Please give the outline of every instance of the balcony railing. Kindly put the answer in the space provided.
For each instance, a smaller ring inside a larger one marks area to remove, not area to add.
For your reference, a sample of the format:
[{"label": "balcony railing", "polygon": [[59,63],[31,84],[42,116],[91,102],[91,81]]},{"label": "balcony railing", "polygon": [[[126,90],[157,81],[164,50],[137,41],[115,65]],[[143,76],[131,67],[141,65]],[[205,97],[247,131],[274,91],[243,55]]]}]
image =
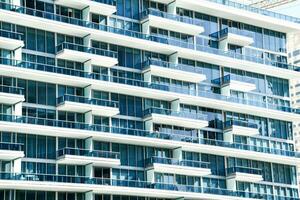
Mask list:
[{"label": "balcony railing", "polygon": [[210,34],[210,36],[215,38],[217,39],[221,39],[228,36],[229,33],[238,35],[247,37],[252,38],[254,38],[254,33],[246,30],[240,29],[233,27],[229,27],[225,28],[217,32]]},{"label": "balcony railing", "polygon": [[179,70],[189,72],[203,74],[203,70],[199,67],[195,67],[188,65],[180,64],[176,64],[169,62],[159,60],[155,59],[149,59],[142,64],[143,68],[149,68],[151,64],[152,65],[158,66],[166,68]]},{"label": "balcony railing", "polygon": [[172,184],[160,183],[153,183],[145,181],[133,180],[108,179],[106,178],[91,178],[79,176],[54,175],[50,174],[29,174],[25,173],[15,174],[11,173],[1,172],[0,175],[0,180],[17,181],[24,181],[47,182],[72,183],[73,184],[85,184],[100,185],[122,187],[128,187],[149,189],[149,193],[153,189],[172,191],[191,192],[200,193],[229,196],[251,198],[257,198],[261,199],[264,198],[264,194],[253,193],[241,191],[235,191],[219,188],[208,188],[199,186],[187,185]]},{"label": "balcony railing", "polygon": [[227,168],[227,174],[230,174],[228,175],[235,173],[244,173],[256,175],[262,175],[262,170],[258,168],[252,168],[246,167],[237,166],[233,167]]},{"label": "balcony railing", "polygon": [[158,10],[158,9],[149,8],[145,10],[140,14],[140,18],[143,19],[147,17],[148,15],[152,15],[168,19],[172,20],[189,24],[201,26],[202,24],[201,20],[188,17],[184,16],[176,15],[177,14],[172,14]]},{"label": "balcony railing", "polygon": [[65,101],[69,101],[78,103],[89,104],[99,106],[104,106],[108,107],[117,108],[119,107],[119,103],[117,101],[105,100],[104,99],[88,98],[82,96],[68,95],[64,95],[57,98],[57,103],[58,105],[65,102]]},{"label": "balcony railing", "polygon": [[228,74],[220,78],[214,79],[210,82],[214,83],[212,84],[223,85],[229,84],[231,80],[242,82],[248,83],[251,84],[255,84],[255,79],[254,79],[250,77],[244,76],[233,74]]},{"label": "balcony railing", "polygon": [[264,9],[258,8],[240,3],[228,0],[207,0],[209,1],[220,4],[232,7],[239,9],[244,10],[255,13],[279,19],[296,23],[300,23],[300,18],[290,16],[274,12]]},{"label": "balcony railing", "polygon": [[232,126],[240,126],[249,128],[258,129],[258,125],[256,123],[252,123],[248,121],[236,120],[232,119],[234,120],[229,120],[224,123],[224,127],[225,129],[232,128]]},{"label": "balcony railing", "polygon": [[16,32],[14,32],[6,30],[0,29],[0,37],[3,37],[11,39],[20,40],[24,40],[24,35],[20,33]]},{"label": "balcony railing", "polygon": [[67,147],[65,148],[59,149],[57,152],[57,157],[59,157],[65,155],[82,156],[90,157],[101,158],[118,159],[120,158],[120,154],[118,152],[102,151],[95,150],[91,151],[86,149],[72,148]]},{"label": "balcony railing", "polygon": [[210,163],[206,162],[197,161],[189,160],[181,160],[169,158],[159,157],[154,157],[156,156],[149,158],[145,161],[146,166],[151,166],[155,163],[170,165],[174,165],[190,167],[201,168],[210,168]]},{"label": "balcony railing", "polygon": [[188,118],[192,119],[203,120],[207,120],[207,115],[205,115],[201,113],[196,113],[181,111],[177,112],[169,109],[156,108],[152,107],[153,108],[149,108],[143,111],[143,115],[146,116],[153,114],[157,114],[168,115],[178,117]]},{"label": "balcony railing", "polygon": [[120,77],[110,76],[102,74],[92,73],[88,73],[83,71],[70,69],[59,67],[52,65],[22,61],[18,61],[10,59],[4,58],[0,58],[0,64],[23,68],[36,70],[73,76],[85,78],[89,78],[97,80],[114,82],[115,83],[123,84],[159,90],[189,95],[215,99],[232,103],[237,103],[276,110],[293,113],[300,114],[300,110],[285,106],[269,104],[265,102],[258,101],[254,101],[249,99],[238,98],[230,96],[230,97],[223,95],[211,92],[203,91],[202,90],[197,94],[196,90],[192,88],[183,87],[179,87],[171,85],[159,84],[155,83],[151,83],[136,79],[131,79]]},{"label": "balcony railing", "polygon": [[99,3],[101,3],[109,5],[116,6],[116,0],[91,0]]},{"label": "balcony railing", "polygon": [[36,125],[54,126],[58,127],[67,128],[81,129],[91,131],[110,132],[108,133],[117,134],[128,135],[145,137],[176,141],[191,143],[195,143],[216,146],[251,151],[272,154],[285,156],[292,157],[299,157],[300,159],[300,154],[294,151],[291,151],[258,146],[251,145],[238,143],[232,143],[226,142],[219,140],[212,140],[203,138],[195,137],[189,135],[179,134],[146,131],[147,130],[125,128],[119,127],[112,127],[97,125],[90,125],[72,122],[68,122],[64,121],[49,119],[38,118],[28,117],[16,117],[16,116],[0,114],[0,121],[19,123],[24,123]]},{"label": "balcony railing", "polygon": [[111,57],[113,58],[117,58],[117,52],[115,52],[103,49],[95,48],[91,47],[87,47],[85,46],[72,43],[68,43],[64,42],[60,44],[56,47],[56,53],[58,53],[65,49],[73,50],[77,51],[82,52],[93,54],[101,56]]},{"label": "balcony railing", "polygon": [[4,142],[0,142],[0,150],[4,150],[15,151],[23,151],[24,145],[19,143],[12,143]]},{"label": "balcony railing", "polygon": [[24,89],[20,87],[11,86],[1,85],[0,86],[0,92],[5,93],[7,93],[19,95],[24,95]]},{"label": "balcony railing", "polygon": [[184,41],[167,37],[163,37],[158,35],[149,35],[134,31],[117,28],[103,25],[75,18],[71,18],[66,16],[54,14],[55,13],[46,12],[32,9],[18,6],[1,2],[0,3],[0,9],[8,10],[14,12],[21,13],[38,17],[61,22],[80,26],[84,27],[113,33],[131,37],[170,45],[179,47],[186,48],[213,54],[232,58],[240,60],[244,60],[261,64],[269,65],[275,67],[287,69],[296,71],[300,71],[300,69],[298,66],[290,65],[286,63],[281,63],[267,59],[259,58],[261,57],[251,56],[245,55],[210,47],[208,46],[199,45],[188,43]]}]

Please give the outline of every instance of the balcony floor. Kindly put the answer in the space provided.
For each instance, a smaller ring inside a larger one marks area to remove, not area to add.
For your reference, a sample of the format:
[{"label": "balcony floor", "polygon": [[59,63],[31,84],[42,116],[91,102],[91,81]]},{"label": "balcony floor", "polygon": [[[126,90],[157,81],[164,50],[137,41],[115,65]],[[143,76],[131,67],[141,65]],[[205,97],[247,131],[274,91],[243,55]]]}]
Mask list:
[{"label": "balcony floor", "polygon": [[57,163],[61,164],[72,165],[85,165],[92,164],[93,166],[106,167],[115,167],[120,165],[120,159],[105,158],[97,157],[82,156],[72,155],[64,155],[57,158]]},{"label": "balcony floor", "polygon": [[21,47],[24,47],[24,42],[20,40],[12,39],[4,37],[0,37],[0,48],[4,49],[13,50],[17,49]]}]

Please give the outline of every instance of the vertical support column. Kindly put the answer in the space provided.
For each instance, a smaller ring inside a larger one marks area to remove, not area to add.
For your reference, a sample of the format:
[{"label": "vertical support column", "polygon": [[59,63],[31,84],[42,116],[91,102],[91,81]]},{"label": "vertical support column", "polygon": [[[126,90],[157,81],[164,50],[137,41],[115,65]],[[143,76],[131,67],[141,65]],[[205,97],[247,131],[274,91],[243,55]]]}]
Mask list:
[{"label": "vertical support column", "polygon": [[228,178],[230,179],[226,179],[226,185],[228,190],[236,191],[236,182],[234,178]]},{"label": "vertical support column", "polygon": [[94,169],[92,164],[89,164],[85,166],[85,177],[89,178],[93,178]]},{"label": "vertical support column", "polygon": [[143,74],[144,77],[144,81],[148,83],[150,86],[151,82],[151,73],[152,72],[148,71]]},{"label": "vertical support column", "polygon": [[230,86],[228,85],[221,87],[221,94],[225,96],[230,96]]},{"label": "vertical support column", "polygon": [[145,130],[148,131],[152,132],[153,130],[153,121],[152,120],[149,120],[145,121]]},{"label": "vertical support column", "polygon": [[14,107],[14,113],[12,113],[16,116],[22,116],[22,102],[19,102],[15,104]]},{"label": "vertical support column", "polygon": [[178,64],[178,53],[174,53],[170,55],[169,56],[169,62],[170,62],[176,65]]},{"label": "vertical support column", "polygon": [[177,6],[176,5],[176,1],[173,2],[167,5],[167,12],[170,14],[176,15],[177,12],[176,11]]},{"label": "vertical support column", "polygon": [[93,200],[94,199],[94,195],[92,191],[88,191],[90,192],[86,192],[85,195],[85,200]]},{"label": "vertical support column", "polygon": [[231,130],[227,131],[225,131],[223,135],[224,135],[224,141],[227,142],[233,143],[233,135]]},{"label": "vertical support column", "polygon": [[92,111],[88,111],[90,112],[87,112],[83,115],[85,115],[85,123],[91,125],[93,124],[93,118]]},{"label": "vertical support column", "polygon": [[228,51],[228,44],[227,40],[223,40],[219,42],[219,49],[221,49],[225,51]]},{"label": "vertical support column", "polygon": [[21,61],[22,59],[22,47],[20,47],[14,50],[14,59],[18,61]]},{"label": "vertical support column", "polygon": [[84,21],[91,21],[90,18],[91,18],[90,14],[91,12],[90,11],[90,7],[89,6],[87,7],[86,8],[82,10],[82,17]]},{"label": "vertical support column", "polygon": [[180,112],[180,100],[178,99],[171,102],[171,110],[176,112]]},{"label": "vertical support column", "polygon": [[179,148],[173,149],[173,158],[178,160],[182,160],[183,159],[182,156],[183,158],[182,153],[182,149],[180,146]]},{"label": "vertical support column", "polygon": [[93,146],[93,141],[92,137],[88,137],[90,138],[85,139],[85,149],[90,150],[88,151],[93,151],[94,147]]},{"label": "vertical support column", "polygon": [[147,21],[143,23],[142,26],[142,33],[145,34],[149,35],[150,33],[150,26],[149,21]]},{"label": "vertical support column", "polygon": [[151,170],[147,170],[147,182],[155,183],[155,176],[154,169],[149,169]]},{"label": "vertical support column", "polygon": [[13,163],[13,173],[21,173],[21,158],[18,158],[14,160]]},{"label": "vertical support column", "polygon": [[91,99],[92,97],[92,88],[90,84],[89,86],[85,87],[84,90],[84,96],[87,98]]},{"label": "vertical support column", "polygon": [[21,6],[21,1],[19,0],[12,0],[11,4],[12,2],[12,4],[17,6]]}]

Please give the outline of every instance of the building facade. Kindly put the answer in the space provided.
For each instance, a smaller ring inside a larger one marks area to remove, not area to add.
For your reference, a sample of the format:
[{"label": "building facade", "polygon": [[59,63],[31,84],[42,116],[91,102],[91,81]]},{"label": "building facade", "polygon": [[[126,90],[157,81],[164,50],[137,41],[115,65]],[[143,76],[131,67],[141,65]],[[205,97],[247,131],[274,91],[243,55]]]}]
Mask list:
[{"label": "building facade", "polygon": [[0,187],[0,200],[162,200],[175,199],[198,200],[299,200],[297,166],[300,162],[294,143],[293,127],[300,119],[300,111],[292,107],[291,84],[300,77],[300,71],[293,63],[293,39],[300,31],[300,19],[263,10],[225,0],[72,0],[0,0]]}]

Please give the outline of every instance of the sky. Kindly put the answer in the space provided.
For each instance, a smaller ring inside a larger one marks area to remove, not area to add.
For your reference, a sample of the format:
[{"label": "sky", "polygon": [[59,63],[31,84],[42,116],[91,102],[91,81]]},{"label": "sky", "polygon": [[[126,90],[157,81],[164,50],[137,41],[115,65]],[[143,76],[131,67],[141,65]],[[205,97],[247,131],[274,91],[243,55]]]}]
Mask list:
[{"label": "sky", "polygon": [[298,0],[294,2],[278,8],[272,9],[274,11],[284,14],[293,16],[298,17],[300,18],[300,0]]}]

